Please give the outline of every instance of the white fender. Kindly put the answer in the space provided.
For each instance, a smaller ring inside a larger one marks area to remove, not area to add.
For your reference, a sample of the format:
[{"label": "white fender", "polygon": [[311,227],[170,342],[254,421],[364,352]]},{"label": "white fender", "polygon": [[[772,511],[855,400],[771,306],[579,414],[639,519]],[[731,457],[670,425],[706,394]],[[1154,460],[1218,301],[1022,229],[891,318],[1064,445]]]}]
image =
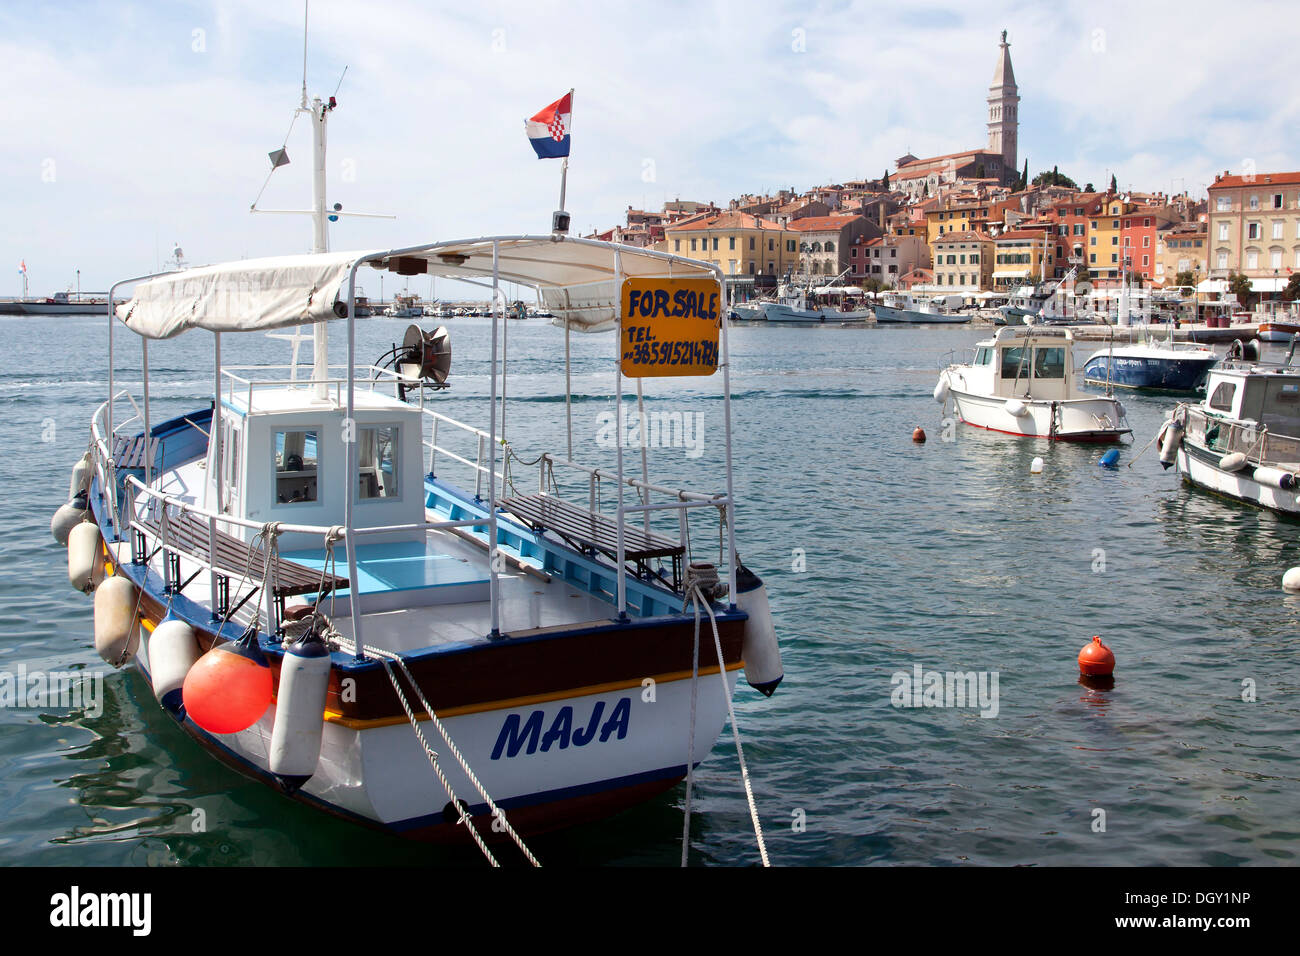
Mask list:
[{"label": "white fender", "polygon": [[138,629],[135,618],[136,602],[135,588],[125,576],[115,575],[105,580],[95,592],[94,637],[96,650],[106,662],[119,668],[134,654],[138,644]]},{"label": "white fender", "polygon": [[782,680],[784,675],[779,645],[772,620],[766,589],[761,579],[741,564],[737,569],[737,606],[749,616],[744,627],[742,648],[746,681],[757,690],[770,697]]},{"label": "white fender", "polygon": [[1017,418],[1027,413],[1028,407],[1022,400],[1012,398],[1005,403],[1005,409],[1008,413]]},{"label": "white fender", "polygon": [[1219,468],[1224,471],[1233,472],[1241,470],[1247,464],[1247,459],[1244,453],[1237,452],[1226,455],[1221,458],[1219,462]]},{"label": "white fender", "polygon": [[933,393],[934,399],[941,404],[946,403],[950,390],[947,373],[946,371],[941,374]]},{"label": "white fender", "polygon": [[1160,443],[1159,459],[1163,467],[1167,469],[1174,464],[1178,451],[1181,446],[1185,433],[1183,426],[1177,421],[1170,421],[1165,425]]},{"label": "white fender", "polygon": [[61,545],[67,545],[70,533],[74,527],[86,519],[88,513],[86,497],[75,497],[67,503],[59,507],[51,518],[51,532],[55,540]]},{"label": "white fender", "polygon": [[1258,482],[1283,490],[1292,490],[1297,487],[1296,477],[1294,473],[1281,469],[1268,466],[1257,466],[1254,470],[1253,478]]},{"label": "white fender", "polygon": [[93,470],[89,451],[87,451],[72,469],[69,495],[70,499],[75,499],[78,495],[88,493]]},{"label": "white fender", "polygon": [[269,768],[288,792],[296,791],[314,774],[319,760],[331,663],[329,650],[319,636],[309,632],[303,638],[287,646],[282,659],[270,749]]},{"label": "white fender", "polygon": [[182,693],[185,676],[201,655],[194,631],[186,622],[176,618],[168,617],[155,628],[148,642],[148,655],[154,694],[167,712],[180,720],[183,716],[183,702]]},{"label": "white fender", "polygon": [[96,569],[98,564],[103,571],[99,561],[101,549],[99,528],[94,522],[84,521],[72,528],[67,540],[68,577],[72,587],[86,594],[96,587]]}]

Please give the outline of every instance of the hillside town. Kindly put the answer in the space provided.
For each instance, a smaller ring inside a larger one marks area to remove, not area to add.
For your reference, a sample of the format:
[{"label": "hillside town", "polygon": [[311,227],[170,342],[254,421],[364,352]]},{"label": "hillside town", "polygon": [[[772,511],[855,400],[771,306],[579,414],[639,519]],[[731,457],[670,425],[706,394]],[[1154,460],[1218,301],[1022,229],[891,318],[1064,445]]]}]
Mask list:
[{"label": "hillside town", "polygon": [[725,204],[674,199],[657,212],[628,207],[625,222],[592,237],[702,259],[720,266],[737,301],[772,292],[779,284],[826,282],[836,278],[870,293],[889,290],[988,301],[1028,285],[1041,287],[1085,284],[1094,294],[1127,286],[1176,291],[1198,302],[1233,294],[1243,305],[1297,298],[1300,293],[1300,228],[1300,172],[1222,171],[1208,187],[1208,198],[1121,189],[1114,174],[1106,184],[1077,183],[1055,167],[1030,177],[1028,160],[1018,157],[1019,92],[1004,30],[988,92],[987,145],[933,157],[900,156],[883,176],[733,198]]}]

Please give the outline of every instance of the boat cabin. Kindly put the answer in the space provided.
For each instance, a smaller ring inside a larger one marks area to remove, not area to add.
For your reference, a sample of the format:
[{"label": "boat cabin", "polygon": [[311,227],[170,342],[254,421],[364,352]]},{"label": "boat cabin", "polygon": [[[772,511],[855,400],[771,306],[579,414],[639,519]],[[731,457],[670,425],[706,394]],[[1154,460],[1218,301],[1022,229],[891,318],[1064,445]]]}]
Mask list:
[{"label": "boat cabin", "polygon": [[[356,389],[354,423],[348,423],[341,381],[330,382],[322,399],[314,386],[274,381],[255,381],[241,377],[241,370],[226,369],[219,432],[223,452],[218,460],[214,441],[210,440],[204,471],[204,507],[250,521],[319,526],[344,525],[346,496],[352,494],[356,527],[383,527],[415,524],[424,520],[421,410],[377,389]],[[347,477],[345,436],[350,429],[357,444],[357,474]],[[387,541],[421,536],[417,531],[374,538]],[[253,529],[231,526],[236,534],[251,535]]]},{"label": "boat cabin", "polygon": [[1068,329],[1054,329],[1038,327],[1009,327],[999,330],[995,338],[978,343],[973,360],[964,376],[972,391],[990,396],[1051,401],[1075,398],[1074,368],[1072,357],[1073,336]]},{"label": "boat cabin", "polygon": [[1261,366],[1235,366],[1211,371],[1207,385],[1203,408],[1210,415],[1240,421],[1248,421],[1264,427],[1272,434],[1300,437],[1300,371],[1284,367],[1272,368]]}]

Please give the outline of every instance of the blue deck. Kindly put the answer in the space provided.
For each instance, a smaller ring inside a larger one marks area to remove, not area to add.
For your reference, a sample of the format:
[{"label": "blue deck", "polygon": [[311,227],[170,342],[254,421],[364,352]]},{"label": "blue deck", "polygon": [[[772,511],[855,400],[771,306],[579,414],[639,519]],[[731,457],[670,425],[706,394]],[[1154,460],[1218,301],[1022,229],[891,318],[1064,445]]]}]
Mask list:
[{"label": "blue deck", "polygon": [[[427,595],[430,603],[451,603],[464,600],[485,600],[489,579],[486,567],[440,552],[433,541],[406,541],[382,543],[365,543],[357,545],[357,573],[360,593],[363,597],[382,594],[401,595],[407,604],[417,591],[442,591],[446,593]],[[284,558],[316,570],[323,570],[325,559],[323,548],[281,552]],[[341,555],[334,573],[346,576],[346,565]],[[350,596],[349,588],[338,591],[338,597]]]}]

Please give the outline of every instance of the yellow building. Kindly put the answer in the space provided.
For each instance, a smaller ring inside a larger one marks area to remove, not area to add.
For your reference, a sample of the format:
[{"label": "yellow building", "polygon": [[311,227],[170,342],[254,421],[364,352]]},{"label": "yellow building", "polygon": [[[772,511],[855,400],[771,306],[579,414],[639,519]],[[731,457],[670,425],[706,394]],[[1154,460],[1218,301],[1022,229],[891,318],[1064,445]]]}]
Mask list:
[{"label": "yellow building", "polygon": [[1036,229],[1022,228],[1003,232],[994,239],[994,261],[992,280],[994,290],[1001,292],[1013,290],[1018,286],[1036,283],[1053,275],[1053,246],[1046,228]]},{"label": "yellow building", "polygon": [[1015,206],[1015,202],[982,200],[977,202],[954,203],[944,202],[926,210],[926,242],[933,248],[937,236],[955,232],[985,231],[991,223],[1000,223],[1003,219],[1006,208]]},{"label": "yellow building", "polygon": [[1093,278],[1119,278],[1123,269],[1122,254],[1122,219],[1125,213],[1131,212],[1135,207],[1134,203],[1127,203],[1115,195],[1108,195],[1103,198],[1100,211],[1092,215],[1088,223],[1088,244],[1084,251],[1085,263]]},{"label": "yellow building", "polygon": [[800,271],[799,233],[785,228],[775,222],[744,213],[727,212],[717,215],[694,219],[667,227],[664,240],[654,246],[657,250],[698,259],[717,264],[726,275],[751,275],[762,274],[777,276]]}]

